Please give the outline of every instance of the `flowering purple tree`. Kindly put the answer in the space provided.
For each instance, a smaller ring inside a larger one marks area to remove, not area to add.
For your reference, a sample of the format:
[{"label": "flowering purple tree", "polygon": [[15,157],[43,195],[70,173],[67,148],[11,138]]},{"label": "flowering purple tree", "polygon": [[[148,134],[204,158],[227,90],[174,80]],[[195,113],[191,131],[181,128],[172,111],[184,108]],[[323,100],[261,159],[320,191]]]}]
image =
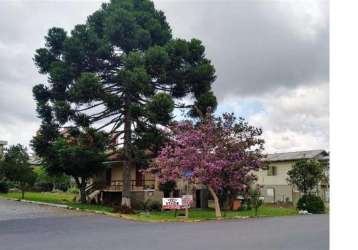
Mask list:
[{"label": "flowering purple tree", "polygon": [[262,130],[251,126],[241,118],[237,121],[233,114],[225,113],[222,117],[216,118],[211,115],[209,115],[202,121],[195,125],[192,121],[184,121],[176,123],[171,129],[170,140],[161,150],[159,155],[154,162],[154,169],[159,170],[159,178],[161,182],[164,182],[180,178],[188,180],[194,183],[200,183],[206,185],[209,191],[214,198],[216,217],[221,217],[221,212],[218,194],[224,190],[230,190],[234,192],[242,192],[246,190],[249,184],[256,180],[254,172],[261,168],[262,164],[261,160],[264,141],[260,137]]}]

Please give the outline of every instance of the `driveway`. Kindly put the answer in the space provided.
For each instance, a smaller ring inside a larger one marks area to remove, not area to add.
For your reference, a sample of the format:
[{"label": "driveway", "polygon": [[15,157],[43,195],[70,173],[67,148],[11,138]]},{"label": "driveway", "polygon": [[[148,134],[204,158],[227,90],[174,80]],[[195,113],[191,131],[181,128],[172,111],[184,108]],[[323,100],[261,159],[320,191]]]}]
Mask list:
[{"label": "driveway", "polygon": [[262,250],[329,250],[329,215],[318,215],[272,218],[245,219],[245,220],[191,223],[140,223],[103,216],[95,215],[62,209],[4,200],[0,200],[0,250],[58,250],[62,249],[71,250],[149,250],[202,250]]}]

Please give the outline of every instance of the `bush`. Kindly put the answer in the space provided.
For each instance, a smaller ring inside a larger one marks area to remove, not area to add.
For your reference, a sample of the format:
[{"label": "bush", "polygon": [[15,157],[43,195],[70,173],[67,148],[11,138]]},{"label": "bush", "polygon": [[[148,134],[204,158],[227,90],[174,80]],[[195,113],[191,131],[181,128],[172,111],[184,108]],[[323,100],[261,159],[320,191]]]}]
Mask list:
[{"label": "bush", "polygon": [[147,211],[149,210],[149,206],[150,200],[148,199],[144,201],[141,201],[134,207],[139,210]]},{"label": "bush", "polygon": [[148,207],[149,211],[161,211],[161,203],[158,201],[153,200],[149,200],[148,203]]},{"label": "bush", "polygon": [[136,209],[146,211],[161,211],[161,204],[160,202],[155,200],[148,199],[146,200],[141,202],[140,201],[136,207]]},{"label": "bush", "polygon": [[9,186],[7,182],[5,181],[0,181],[0,193],[8,193],[9,191]]},{"label": "bush", "polygon": [[79,189],[76,187],[72,187],[68,189],[67,192],[75,194],[79,194]]},{"label": "bush", "polygon": [[33,188],[34,191],[41,192],[48,192],[52,191],[53,187],[53,184],[51,183],[35,183],[34,187]]},{"label": "bush", "polygon": [[241,200],[241,205],[239,209],[239,211],[247,211],[252,209],[250,199],[243,199],[245,200]]},{"label": "bush", "polygon": [[311,195],[303,195],[298,201],[297,205],[297,209],[301,210],[305,210],[311,213],[315,214],[324,213],[325,209],[324,203],[320,197],[319,196]]},{"label": "bush", "polygon": [[[63,192],[67,192],[69,189],[69,185],[65,183],[62,183],[54,185],[54,188],[57,190],[59,190]],[[76,195],[78,193],[77,191]]]}]

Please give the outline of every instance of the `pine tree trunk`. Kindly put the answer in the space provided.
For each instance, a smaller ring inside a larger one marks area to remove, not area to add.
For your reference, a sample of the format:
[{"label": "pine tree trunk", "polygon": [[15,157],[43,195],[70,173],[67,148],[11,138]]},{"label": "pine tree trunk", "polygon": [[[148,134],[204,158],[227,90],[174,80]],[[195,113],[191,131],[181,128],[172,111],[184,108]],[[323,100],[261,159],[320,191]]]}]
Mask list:
[{"label": "pine tree trunk", "polygon": [[209,186],[208,187],[209,191],[213,197],[214,201],[215,211],[216,218],[220,219],[222,217],[221,212],[220,205],[218,197],[213,189]]},{"label": "pine tree trunk", "polygon": [[86,190],[85,185],[83,188],[82,184],[80,188],[79,187],[80,191],[80,202],[83,204],[87,203],[87,197],[86,192],[85,188]]},{"label": "pine tree trunk", "polygon": [[124,147],[125,159],[123,163],[123,185],[122,196],[121,207],[125,209],[130,209],[131,207],[131,152],[130,148],[131,144],[131,123],[130,114],[127,107],[127,111],[125,112],[124,123]]},{"label": "pine tree trunk", "polygon": [[80,202],[83,204],[87,203],[86,186],[86,182],[83,178],[80,182],[80,179],[77,177],[74,178],[78,188],[80,191]]}]

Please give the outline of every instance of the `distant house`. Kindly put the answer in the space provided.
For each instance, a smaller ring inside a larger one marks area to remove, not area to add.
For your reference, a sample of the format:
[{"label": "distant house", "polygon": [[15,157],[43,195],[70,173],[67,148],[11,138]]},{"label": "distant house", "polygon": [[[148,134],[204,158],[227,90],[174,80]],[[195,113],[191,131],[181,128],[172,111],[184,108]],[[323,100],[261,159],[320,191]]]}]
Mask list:
[{"label": "distant house", "polygon": [[[325,173],[328,180],[329,170],[329,153],[324,150],[310,150],[308,151],[302,151],[282,153],[269,154],[265,160],[267,163],[267,168],[258,172],[258,179],[257,184],[263,186],[262,193],[267,203],[282,202],[291,202],[296,203],[301,194],[296,188],[288,183],[287,179],[288,177],[287,172],[292,168],[296,161],[303,159],[315,159],[323,163],[326,167]],[[322,183],[317,188],[317,192],[325,202],[329,202],[329,183]]]},{"label": "distant house", "polygon": [[4,150],[5,145],[7,145],[7,141],[1,140],[0,141],[0,157],[2,157]]}]

